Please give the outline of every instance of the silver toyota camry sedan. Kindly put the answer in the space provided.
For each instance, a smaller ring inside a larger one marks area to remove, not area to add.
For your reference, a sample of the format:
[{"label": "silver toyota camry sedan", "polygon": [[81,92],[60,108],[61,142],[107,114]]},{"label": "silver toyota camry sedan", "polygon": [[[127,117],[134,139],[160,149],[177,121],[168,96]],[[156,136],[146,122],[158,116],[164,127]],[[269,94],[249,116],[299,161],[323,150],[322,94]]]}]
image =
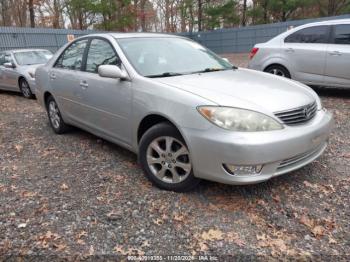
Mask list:
[{"label": "silver toyota camry sedan", "polygon": [[66,45],[44,66],[38,68],[36,72],[38,101],[47,110],[50,123],[54,131],[59,134],[67,131],[69,125],[76,126],[137,153],[145,175],[158,187],[169,190],[184,191],[192,189],[201,179],[205,179],[229,184],[243,184],[258,183],[299,168],[311,162],[321,155],[326,147],[333,121],[332,115],[323,108],[317,94],[307,86],[284,78],[247,69],[237,68],[197,43],[182,37],[158,34],[119,34],[112,33],[85,36]]},{"label": "silver toyota camry sedan", "polygon": [[25,98],[33,98],[35,94],[35,89],[36,85],[35,78],[35,71],[37,67],[44,64],[52,57],[52,53],[48,50],[42,49],[22,49],[18,50],[9,50],[0,52],[0,89],[5,90],[21,92]]}]

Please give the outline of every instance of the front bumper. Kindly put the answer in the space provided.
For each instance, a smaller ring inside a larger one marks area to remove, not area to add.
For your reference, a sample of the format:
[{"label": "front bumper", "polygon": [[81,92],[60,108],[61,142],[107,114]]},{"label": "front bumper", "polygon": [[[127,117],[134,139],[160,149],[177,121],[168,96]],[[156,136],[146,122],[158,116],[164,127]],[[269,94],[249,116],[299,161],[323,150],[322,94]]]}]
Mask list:
[{"label": "front bumper", "polygon": [[[222,129],[213,125],[210,129],[205,131],[186,128],[182,130],[190,150],[195,176],[201,178],[227,184],[250,184],[262,182],[274,177],[294,170],[302,167],[319,157],[325,149],[333,124],[332,114],[323,110],[319,110],[314,118],[306,124],[294,127],[288,126],[281,130],[264,132],[235,132]],[[226,171],[222,164],[229,164],[242,166],[263,165],[262,171],[258,174],[242,175],[233,175]]]},{"label": "front bumper", "polygon": [[36,95],[36,83],[35,79],[31,78],[30,78],[27,80],[32,93],[35,95]]}]

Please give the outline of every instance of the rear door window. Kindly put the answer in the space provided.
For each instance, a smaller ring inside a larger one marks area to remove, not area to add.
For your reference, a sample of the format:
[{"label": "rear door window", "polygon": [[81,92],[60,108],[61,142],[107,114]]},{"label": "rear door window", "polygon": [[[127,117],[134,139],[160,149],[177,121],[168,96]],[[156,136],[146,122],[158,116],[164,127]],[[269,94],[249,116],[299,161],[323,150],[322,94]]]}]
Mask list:
[{"label": "rear door window", "polygon": [[312,26],[314,27],[310,27],[302,29],[286,37],[284,41],[286,43],[327,43],[329,42],[329,38],[330,26]]},{"label": "rear door window", "polygon": [[341,44],[350,45],[350,24],[344,24],[342,25],[335,25],[334,28],[333,39],[334,37],[334,44]]},{"label": "rear door window", "polygon": [[84,52],[88,42],[88,39],[84,39],[73,43],[62,53],[60,57],[56,62],[55,66],[53,67],[73,70],[81,70]]}]

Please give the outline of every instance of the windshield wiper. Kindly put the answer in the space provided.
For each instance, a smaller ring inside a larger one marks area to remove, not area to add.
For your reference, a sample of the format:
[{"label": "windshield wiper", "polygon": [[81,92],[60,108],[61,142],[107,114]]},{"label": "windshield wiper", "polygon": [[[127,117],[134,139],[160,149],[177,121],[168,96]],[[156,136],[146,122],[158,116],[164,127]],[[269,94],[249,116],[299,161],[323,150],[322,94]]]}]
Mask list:
[{"label": "windshield wiper", "polygon": [[238,69],[238,67],[234,66],[233,66],[229,68],[206,68],[202,70],[198,71],[192,72],[193,74],[196,73],[202,73],[213,72],[220,71],[224,71],[232,69]]},{"label": "windshield wiper", "polygon": [[228,69],[218,68],[205,68],[204,70],[198,71],[198,73],[203,73],[210,72],[221,71],[226,70]]},{"label": "windshield wiper", "polygon": [[173,72],[165,72],[161,74],[150,75],[144,76],[147,77],[151,78],[164,77],[169,77],[182,75],[184,74]]}]

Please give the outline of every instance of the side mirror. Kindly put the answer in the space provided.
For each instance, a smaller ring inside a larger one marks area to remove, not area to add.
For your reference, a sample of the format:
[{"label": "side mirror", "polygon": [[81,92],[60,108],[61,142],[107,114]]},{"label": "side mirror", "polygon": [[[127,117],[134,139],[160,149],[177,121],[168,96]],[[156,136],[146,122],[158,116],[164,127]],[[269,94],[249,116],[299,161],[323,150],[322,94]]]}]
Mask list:
[{"label": "side mirror", "polygon": [[114,65],[100,65],[98,68],[98,73],[101,77],[121,79],[127,79],[128,77],[127,73],[119,68],[118,66]]},{"label": "side mirror", "polygon": [[12,62],[7,62],[2,65],[6,68],[12,68],[12,69],[16,67],[14,63]]}]

